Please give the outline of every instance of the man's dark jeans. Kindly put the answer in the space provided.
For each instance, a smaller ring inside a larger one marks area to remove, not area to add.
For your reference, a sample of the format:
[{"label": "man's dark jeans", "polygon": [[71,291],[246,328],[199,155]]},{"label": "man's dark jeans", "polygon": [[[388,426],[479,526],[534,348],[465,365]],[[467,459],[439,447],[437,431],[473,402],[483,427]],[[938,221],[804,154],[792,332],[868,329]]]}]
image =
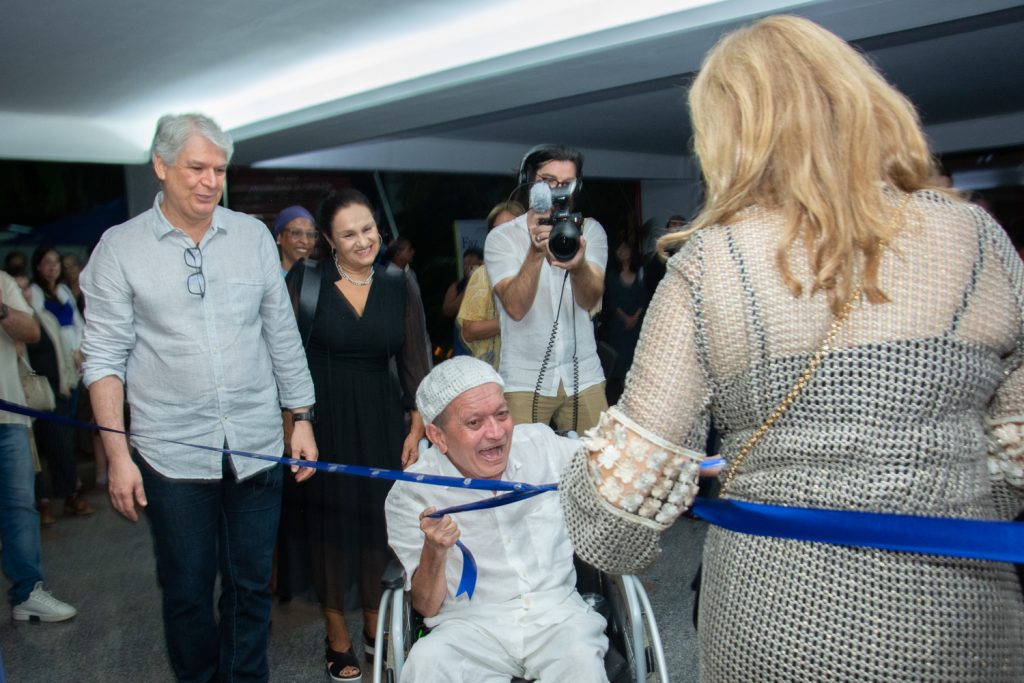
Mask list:
[{"label": "man's dark jeans", "polygon": [[[154,543],[158,580],[161,588],[165,637],[172,669],[179,681],[193,683],[213,681],[267,681],[269,673],[266,654],[271,602],[269,587],[273,550],[280,516],[282,468],[275,466],[239,483],[225,457],[221,481],[172,480],[157,473],[135,453],[134,457],[141,470],[148,504],[146,510]],[[222,590],[218,605],[219,626],[214,612],[213,595],[218,569]]]}]

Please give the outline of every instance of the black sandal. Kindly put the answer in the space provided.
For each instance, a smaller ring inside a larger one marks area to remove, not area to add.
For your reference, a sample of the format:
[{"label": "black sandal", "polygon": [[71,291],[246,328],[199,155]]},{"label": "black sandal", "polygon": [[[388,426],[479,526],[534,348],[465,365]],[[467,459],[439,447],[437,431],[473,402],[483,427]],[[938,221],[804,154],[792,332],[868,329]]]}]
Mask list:
[{"label": "black sandal", "polygon": [[[344,652],[333,651],[327,643],[325,655],[325,659],[328,673],[331,680],[336,682],[343,683],[361,680],[362,674],[361,667],[352,647]],[[343,676],[342,673],[346,668],[356,669],[356,673],[353,675]]]},{"label": "black sandal", "polygon": [[[363,634],[364,656],[368,662],[373,662],[375,651],[375,637],[368,635],[364,630]],[[383,648],[386,652],[388,648],[388,637],[386,634],[383,641]]]}]

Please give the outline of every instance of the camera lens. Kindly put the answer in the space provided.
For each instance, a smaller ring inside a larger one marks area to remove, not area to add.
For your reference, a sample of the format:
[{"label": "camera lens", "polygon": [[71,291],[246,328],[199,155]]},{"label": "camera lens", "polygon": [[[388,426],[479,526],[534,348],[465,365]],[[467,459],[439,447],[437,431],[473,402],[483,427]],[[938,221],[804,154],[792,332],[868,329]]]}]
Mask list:
[{"label": "camera lens", "polygon": [[575,222],[570,216],[555,221],[554,225],[549,235],[548,242],[549,250],[556,260],[564,262],[572,259],[578,251],[580,234]]}]

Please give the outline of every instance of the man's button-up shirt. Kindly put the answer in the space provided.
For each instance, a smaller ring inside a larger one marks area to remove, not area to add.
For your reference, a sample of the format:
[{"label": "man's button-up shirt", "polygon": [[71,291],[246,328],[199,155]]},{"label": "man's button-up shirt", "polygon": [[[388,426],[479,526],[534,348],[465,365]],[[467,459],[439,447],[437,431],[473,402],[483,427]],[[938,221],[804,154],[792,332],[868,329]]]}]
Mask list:
[{"label": "man's button-up shirt", "polygon": [[[581,602],[576,593],[573,553],[556,491],[500,507],[453,514],[460,531],[460,538],[473,554],[478,566],[478,577],[472,601],[466,595],[456,596],[463,566],[461,551],[453,546],[448,552],[446,566],[447,594],[439,614],[425,621],[430,628],[448,618],[483,620],[515,618],[537,624],[557,624],[578,611]],[[406,572],[408,589],[418,565],[425,536],[419,528],[419,514],[430,505],[440,509],[491,497],[493,492],[458,488],[433,486],[399,481],[393,487],[385,504],[389,542]],[[508,464],[502,479],[538,484],[556,482],[581,442],[557,436],[546,425],[534,424],[515,426]],[[436,446],[429,449],[407,471],[411,473],[463,477]]]},{"label": "man's button-up shirt", "polygon": [[[185,263],[185,249],[198,246],[182,231],[170,224],[160,209],[163,194],[158,194],[152,209],[104,233],[81,276],[81,286],[86,298],[86,327],[82,349],[85,356],[84,379],[87,386],[104,377],[115,376],[124,381],[131,412],[131,442],[150,465],[167,477],[183,479],[219,479],[223,468],[216,453],[142,437],[151,436],[209,446],[276,454],[283,449],[280,409],[313,405],[315,393],[288,294],[281,276],[278,253],[266,225],[251,217],[219,207],[200,245],[205,296],[190,293],[186,280],[198,270]],[[241,479],[274,465],[261,461],[232,455],[232,466]]]}]

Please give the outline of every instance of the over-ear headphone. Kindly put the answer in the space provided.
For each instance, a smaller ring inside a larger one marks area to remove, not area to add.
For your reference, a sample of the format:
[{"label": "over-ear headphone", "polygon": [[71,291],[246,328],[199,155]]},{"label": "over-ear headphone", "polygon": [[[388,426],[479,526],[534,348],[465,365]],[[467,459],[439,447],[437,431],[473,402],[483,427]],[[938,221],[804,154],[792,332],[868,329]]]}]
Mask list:
[{"label": "over-ear headphone", "polygon": [[519,186],[525,186],[528,182],[528,162],[531,156],[551,146],[548,144],[542,144],[540,145],[536,145],[526,152],[521,161],[517,177],[517,182]]},{"label": "over-ear headphone", "polygon": [[[547,151],[552,151],[561,146],[547,143],[546,143],[537,145],[526,152],[522,159],[517,176],[517,188],[525,188],[529,182],[529,173],[536,170],[530,158],[539,153]],[[572,192],[573,196],[577,195],[582,188],[583,182],[579,176],[580,170],[577,164],[577,177]]]}]

